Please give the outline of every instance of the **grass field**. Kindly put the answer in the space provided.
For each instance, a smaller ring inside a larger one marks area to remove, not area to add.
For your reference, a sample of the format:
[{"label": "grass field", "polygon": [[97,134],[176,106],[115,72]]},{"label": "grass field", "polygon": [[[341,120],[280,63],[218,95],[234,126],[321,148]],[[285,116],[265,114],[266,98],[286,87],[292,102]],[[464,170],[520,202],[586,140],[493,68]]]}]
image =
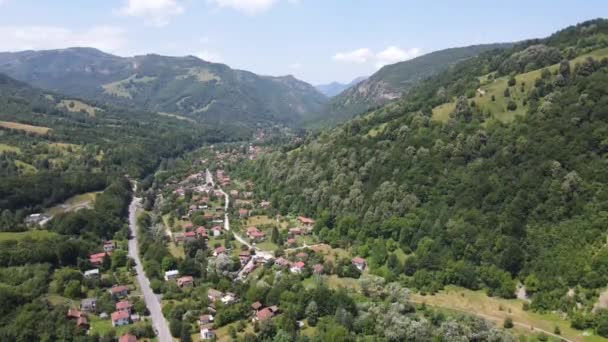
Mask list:
[{"label": "grass field", "polygon": [[196,121],[190,118],[183,116],[171,113],[161,112],[157,112],[157,114],[162,116],[175,118],[175,119],[187,121],[195,123]]},{"label": "grass field", "polygon": [[[542,69],[532,71],[516,75],[516,85],[508,88],[508,76],[498,78],[491,82],[487,82],[487,74],[479,78],[484,83],[488,83],[479,87],[485,94],[478,93],[469,101],[473,101],[485,112],[490,111],[495,119],[504,122],[510,122],[514,120],[516,116],[523,115],[527,112],[529,106],[523,106],[523,99],[528,97],[529,92],[533,89],[535,80],[541,77]],[[450,114],[454,111],[456,99],[454,101],[443,104],[433,108],[432,118],[435,120],[445,122],[450,118]],[[608,57],[608,48],[603,48],[578,57],[570,61],[571,68],[588,57],[592,57],[596,59],[600,59],[604,57]],[[517,109],[509,112],[506,108],[508,100],[513,100],[517,105]],[[547,67],[552,72],[556,71],[560,64],[557,64]],[[510,94],[509,98],[504,97],[504,89],[509,88]],[[491,100],[494,95],[494,101]]]},{"label": "grass field", "polygon": [[420,303],[425,303],[432,306],[464,312],[474,315],[479,315],[489,320],[489,318],[483,316],[496,317],[494,321],[501,324],[505,318],[511,317],[515,323],[520,323],[524,325],[545,330],[553,333],[555,326],[559,326],[562,336],[575,341],[593,342],[598,341],[608,341],[608,340],[595,335],[591,332],[586,332],[592,334],[589,336],[583,336],[583,332],[574,329],[570,327],[570,323],[558,315],[553,313],[541,314],[523,310],[523,301],[515,299],[510,300],[492,297],[488,297],[483,291],[473,291],[453,286],[446,286],[445,290],[441,291],[435,295],[423,296],[419,294],[411,294],[410,298],[415,302]]},{"label": "grass field", "polygon": [[265,215],[260,215],[256,216],[252,216],[247,219],[246,224],[247,227],[252,226],[258,226],[271,224],[275,224],[276,220],[269,217]]},{"label": "grass field", "polygon": [[[345,288],[345,289],[357,292],[360,290],[360,285],[359,287],[358,279],[350,278],[341,278],[336,275],[330,275],[326,276],[322,276],[325,283],[328,287],[332,289],[336,289]],[[303,286],[307,288],[312,288],[314,285],[314,277],[309,277],[302,282]]]},{"label": "grass field", "polygon": [[41,135],[45,135],[51,130],[48,127],[36,126],[25,124],[14,122],[4,121],[0,121],[0,127],[3,127],[9,129],[20,130],[37,134]]},{"label": "grass field", "polygon": [[32,165],[24,162],[20,160],[15,160],[14,162],[15,166],[19,169],[25,174],[33,174],[37,172],[38,170]]},{"label": "grass field", "polygon": [[15,153],[20,154],[21,152],[20,148],[13,146],[1,143],[0,144],[0,154],[6,152],[11,152]]},{"label": "grass field", "polygon": [[91,192],[87,193],[76,195],[68,199],[64,202],[48,209],[44,212],[50,215],[56,215],[62,213],[78,210],[84,208],[91,208],[94,202],[96,197],[100,192]]},{"label": "grass field", "polygon": [[78,100],[61,100],[57,106],[59,108],[63,108],[71,112],[86,112],[89,116],[94,117],[98,109],[88,104]]},{"label": "grass field", "polygon": [[311,248],[317,253],[321,253],[325,256],[327,260],[330,260],[335,263],[337,259],[346,258],[350,258],[350,251],[340,248],[333,248],[326,244],[319,244]]},{"label": "grass field", "polygon": [[40,239],[50,237],[57,235],[56,233],[45,230],[30,230],[32,231],[18,232],[0,232],[0,241],[13,240],[21,240],[25,238]]},{"label": "grass field", "polygon": [[132,95],[129,89],[131,83],[145,83],[150,82],[156,79],[156,77],[142,76],[144,77],[137,77],[137,74],[134,74],[126,79],[102,85],[102,87],[107,94],[119,97],[123,97],[131,99]]}]

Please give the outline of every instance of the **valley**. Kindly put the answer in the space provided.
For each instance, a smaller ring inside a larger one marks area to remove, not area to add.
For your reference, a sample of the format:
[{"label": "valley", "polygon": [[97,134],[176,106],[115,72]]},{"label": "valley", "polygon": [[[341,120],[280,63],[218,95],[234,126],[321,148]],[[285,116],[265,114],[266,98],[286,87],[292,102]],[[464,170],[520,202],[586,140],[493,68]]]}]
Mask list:
[{"label": "valley", "polygon": [[[608,157],[608,19],[594,19],[561,29],[545,37],[431,50],[369,47],[334,53],[331,66],[314,66],[334,75],[370,75],[347,84],[327,83],[315,87],[293,76],[267,76],[189,55],[180,57],[150,53],[124,57],[88,46],[0,52],[0,341],[146,342],[237,341],[251,342],[536,341],[600,342],[608,340]],[[284,66],[299,75],[310,71],[312,61]],[[170,20],[158,17],[150,23],[149,32],[165,30]],[[221,43],[198,37],[199,45],[206,47]],[[116,15],[137,17],[135,6]],[[285,2],[283,8],[300,8],[309,4]],[[182,15],[181,7],[167,13]],[[248,56],[254,66],[260,57]]]}]

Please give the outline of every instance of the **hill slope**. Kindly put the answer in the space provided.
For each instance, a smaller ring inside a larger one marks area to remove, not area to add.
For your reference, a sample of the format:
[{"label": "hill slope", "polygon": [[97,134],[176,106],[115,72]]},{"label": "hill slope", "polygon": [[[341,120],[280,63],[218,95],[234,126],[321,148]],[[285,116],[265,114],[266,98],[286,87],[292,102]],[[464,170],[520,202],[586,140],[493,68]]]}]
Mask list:
[{"label": "hill slope", "polygon": [[[474,289],[484,288],[491,296],[514,298],[517,282],[525,284],[531,309],[542,311],[559,310],[571,319],[573,327],[580,329],[598,328],[608,323],[603,312],[593,309],[608,279],[608,251],[605,244],[608,221],[608,178],[605,170],[608,153],[608,64],[605,52],[608,45],[608,20],[596,20],[565,29],[546,39],[524,42],[504,51],[491,51],[462,62],[413,88],[404,101],[383,107],[326,132],[289,152],[272,154],[243,167],[239,176],[252,179],[281,214],[313,215],[318,218],[315,230],[324,242],[356,251],[369,260],[370,272],[384,276],[388,280],[398,279],[424,292],[435,292],[448,283]],[[526,110],[512,120],[501,120],[504,109],[495,112],[479,105],[476,93],[489,74],[495,75],[502,92],[507,85],[501,77],[515,75],[512,91],[522,92],[516,101],[526,102]],[[433,119],[432,108],[458,99],[446,119]],[[390,252],[398,246],[409,254],[403,264]],[[536,70],[533,80],[525,79]]]},{"label": "hill slope", "polygon": [[345,90],[330,100],[317,115],[310,118],[309,122],[314,125],[316,121],[335,123],[362,113],[372,108],[382,105],[399,98],[416,84],[422,80],[446,69],[455,63],[493,49],[508,47],[511,44],[487,44],[441,50],[434,52],[409,60],[385,66],[363,81]]},{"label": "hill slope", "polygon": [[326,84],[316,85],[315,88],[326,96],[331,97],[335,96],[339,94],[343,91],[365,80],[368,77],[362,76],[363,77],[358,77],[351,81],[352,82],[346,83],[333,82]]},{"label": "hill slope", "polygon": [[208,122],[240,122],[250,125],[260,122],[277,122],[289,124],[299,120],[307,113],[317,111],[326,99],[314,87],[291,76],[278,77],[260,76],[250,72],[232,69],[223,64],[210,63],[194,57],[169,57],[157,55],[146,55],[127,58],[115,56],[90,48],[70,48],[61,50],[35,51],[26,51],[14,53],[0,53],[0,71],[12,77],[42,88],[60,92],[73,96],[104,101],[112,104],[151,111],[185,115]]}]

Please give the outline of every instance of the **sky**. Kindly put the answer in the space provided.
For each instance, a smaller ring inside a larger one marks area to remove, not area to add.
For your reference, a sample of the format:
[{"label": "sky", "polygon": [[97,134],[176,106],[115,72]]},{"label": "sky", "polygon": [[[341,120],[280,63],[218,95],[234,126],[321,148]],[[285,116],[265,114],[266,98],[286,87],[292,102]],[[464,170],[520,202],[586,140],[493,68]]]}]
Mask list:
[{"label": "sky", "polygon": [[130,56],[149,53],[178,56],[193,55],[208,61],[224,63],[233,68],[242,69],[265,75],[292,75],[315,85],[335,81],[346,83],[357,77],[370,75],[383,66],[445,48],[485,43],[516,41],[547,36],[560,29],[589,19],[608,16],[608,0],[582,0],[577,2],[557,0],[496,1],[480,0],[443,1],[375,0],[51,0],[0,0],[0,51],[10,51],[52,49],[76,46],[88,46],[121,56]]}]

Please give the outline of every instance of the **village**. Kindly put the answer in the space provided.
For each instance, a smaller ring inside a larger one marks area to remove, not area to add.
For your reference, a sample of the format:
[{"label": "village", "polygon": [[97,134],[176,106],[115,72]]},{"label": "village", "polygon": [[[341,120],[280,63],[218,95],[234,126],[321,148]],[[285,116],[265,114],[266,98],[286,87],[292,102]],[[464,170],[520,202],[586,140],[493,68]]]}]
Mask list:
[{"label": "village", "polygon": [[[235,162],[239,157],[229,153],[217,152],[212,164],[208,159],[201,159],[196,163],[198,171],[187,174],[181,179],[171,179],[164,185],[163,196],[183,204],[178,208],[185,208],[178,217],[173,212],[162,216],[170,252],[177,258],[184,257],[186,245],[204,242],[208,252],[208,272],[215,272],[223,277],[242,283],[255,280],[263,269],[273,269],[276,274],[286,273],[303,279],[310,279],[314,276],[328,276],[335,274],[340,262],[358,272],[366,270],[366,261],[359,257],[349,257],[344,249],[336,252],[329,246],[318,241],[313,232],[315,223],[313,218],[302,216],[284,216],[277,214],[269,200],[257,196],[253,182],[232,179],[226,170],[221,167],[222,163]],[[206,291],[207,308],[202,308],[198,322],[200,340],[214,340],[218,338],[218,329],[222,330],[222,323],[216,319],[217,312],[238,304],[242,305],[243,298],[233,292],[209,286]],[[281,314],[281,308],[277,305],[270,305],[259,301],[249,304],[249,320],[251,327]],[[182,274],[176,269],[169,269],[164,272],[164,281],[175,283],[179,289],[187,290],[199,285],[191,274]],[[180,301],[166,300],[163,305],[177,306]],[[213,172],[207,168],[211,164],[217,167]]]}]

